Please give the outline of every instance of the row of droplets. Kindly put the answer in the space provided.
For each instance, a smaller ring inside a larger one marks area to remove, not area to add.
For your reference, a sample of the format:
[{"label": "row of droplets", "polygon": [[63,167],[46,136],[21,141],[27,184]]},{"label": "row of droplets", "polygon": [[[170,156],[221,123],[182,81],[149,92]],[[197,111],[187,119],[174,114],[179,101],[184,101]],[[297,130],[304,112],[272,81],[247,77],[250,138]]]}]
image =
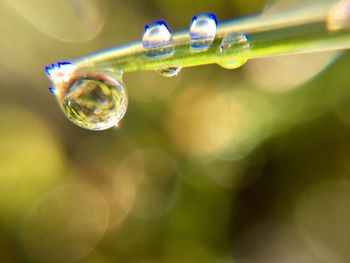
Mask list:
[{"label": "row of droplets", "polygon": [[[52,84],[52,88],[49,89],[55,96],[64,114],[74,123],[83,128],[91,130],[104,130],[116,126],[126,112],[128,101],[127,95],[124,84],[122,80],[122,73],[117,70],[106,70],[90,69],[76,70],[76,65],[69,62],[60,62],[57,64],[53,64],[45,68],[46,73]],[[160,21],[155,23],[147,25],[142,38],[142,45],[146,56],[150,59],[157,59],[171,57],[176,53],[176,44],[170,31],[165,22]],[[194,54],[201,52],[205,52],[211,48],[215,40],[217,33],[217,22],[216,17],[212,14],[202,14],[193,17],[190,27],[189,34],[190,41],[189,46],[190,51]],[[246,34],[230,33],[222,38],[218,53],[217,63],[226,68],[236,68],[244,64],[247,60],[250,48]],[[157,70],[164,76],[170,77],[177,75],[181,69],[178,65],[167,65]]]},{"label": "row of droplets", "polygon": [[[142,46],[145,52],[145,55],[151,59],[164,58],[173,56],[175,52],[175,43],[172,34],[164,21],[158,21],[151,24],[146,25],[142,39]],[[189,30],[189,47],[191,52],[196,53],[207,51],[213,44],[217,33],[217,20],[214,14],[205,13],[194,16],[192,19]],[[217,62],[222,67],[231,69],[236,68],[246,63],[250,48],[248,38],[246,34],[236,33],[229,33],[222,40],[219,51],[220,56]],[[169,66],[156,70],[164,76],[169,77],[176,76],[181,71],[181,67],[174,65],[176,66]]]}]

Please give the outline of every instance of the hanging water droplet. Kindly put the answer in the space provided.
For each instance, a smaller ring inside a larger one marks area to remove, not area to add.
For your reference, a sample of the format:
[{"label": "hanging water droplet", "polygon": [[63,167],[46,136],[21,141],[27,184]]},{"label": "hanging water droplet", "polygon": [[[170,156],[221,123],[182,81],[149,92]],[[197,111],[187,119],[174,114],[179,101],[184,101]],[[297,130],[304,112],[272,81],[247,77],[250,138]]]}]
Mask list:
[{"label": "hanging water droplet", "polygon": [[56,98],[60,106],[67,118],[80,127],[92,130],[104,130],[116,126],[125,113],[127,106],[127,97],[122,80],[122,74],[110,71],[99,71],[94,70],[93,72],[81,70],[76,72],[75,70],[67,71],[61,66],[52,67],[49,77],[55,87],[55,92]]},{"label": "hanging water droplet", "polygon": [[67,91],[62,106],[67,117],[76,124],[82,127],[93,130],[104,130],[116,126],[124,114],[126,109],[126,103],[125,92],[122,83],[118,80],[113,80],[99,76],[86,76],[75,81]]},{"label": "hanging water droplet", "polygon": [[160,74],[166,77],[172,77],[178,75],[178,74],[181,70],[181,67],[169,67],[165,68],[157,70]]},{"label": "hanging water droplet", "polygon": [[175,52],[174,41],[172,35],[165,22],[163,21],[160,21],[153,23],[146,26],[144,32],[142,39],[142,45],[147,56],[153,58],[171,56]]},{"label": "hanging water droplet", "polygon": [[198,52],[202,52],[208,50],[212,44],[215,38],[217,26],[217,22],[216,18],[214,14],[200,14],[193,17],[190,27],[190,44],[191,50]]},{"label": "hanging water droplet", "polygon": [[217,63],[219,66],[229,69],[234,69],[239,67],[245,64],[249,57],[250,49],[250,45],[247,34],[234,33],[230,33],[225,36],[221,43]]}]

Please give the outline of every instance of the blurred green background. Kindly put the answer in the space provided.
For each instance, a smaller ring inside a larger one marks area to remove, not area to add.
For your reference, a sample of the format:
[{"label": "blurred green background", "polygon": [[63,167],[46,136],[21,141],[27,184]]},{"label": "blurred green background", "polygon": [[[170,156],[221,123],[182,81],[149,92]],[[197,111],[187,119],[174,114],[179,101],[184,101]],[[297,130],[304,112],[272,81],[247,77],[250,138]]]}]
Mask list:
[{"label": "blurred green background", "polygon": [[[119,128],[101,132],[86,131],[71,124],[64,116],[47,90],[49,83],[44,74],[44,66],[59,61],[74,59],[99,50],[140,39],[145,24],[161,19],[166,20],[171,30],[187,28],[192,16],[200,12],[213,12],[221,20],[258,13],[268,4],[262,0],[222,0],[218,1],[158,0],[143,1],[109,0],[1,0],[0,5],[0,88],[0,262],[121,262],[125,263],[188,262],[215,263],[350,262],[350,76],[348,72],[350,65],[350,53],[328,53],[271,58],[251,61],[241,69],[230,71],[214,65],[185,69],[175,78],[164,78],[155,72],[128,73],[124,78],[129,96],[129,108]],[[279,10],[286,6],[286,1],[279,1]]]}]

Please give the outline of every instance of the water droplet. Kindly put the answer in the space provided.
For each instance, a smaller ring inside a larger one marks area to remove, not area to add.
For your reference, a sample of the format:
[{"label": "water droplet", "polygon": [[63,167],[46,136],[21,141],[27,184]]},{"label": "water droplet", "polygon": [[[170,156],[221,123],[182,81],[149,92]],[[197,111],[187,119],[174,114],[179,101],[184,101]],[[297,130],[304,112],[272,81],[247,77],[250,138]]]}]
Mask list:
[{"label": "water droplet", "polygon": [[178,74],[181,70],[181,67],[169,67],[165,68],[157,70],[160,74],[166,77],[172,77],[178,75]]},{"label": "water droplet", "polygon": [[200,14],[193,17],[190,27],[190,44],[191,50],[198,52],[202,52],[208,50],[212,44],[215,38],[217,26],[217,22],[216,18],[214,14]]},{"label": "water droplet", "polygon": [[116,126],[124,114],[126,109],[126,101],[125,92],[122,83],[118,80],[113,80],[99,76],[88,76],[76,80],[68,89],[64,99],[64,103],[62,104],[64,111],[68,118],[78,125],[85,128],[93,130],[104,130]]},{"label": "water droplet", "polygon": [[55,92],[56,98],[60,106],[67,118],[80,127],[91,130],[104,130],[116,126],[125,113],[127,106],[127,97],[122,80],[122,76],[120,72],[106,71],[101,71],[95,70],[92,72],[86,70],[66,71],[64,67],[58,65],[51,71],[49,76],[55,88]]},{"label": "water droplet", "polygon": [[225,68],[230,69],[234,69],[239,67],[245,64],[249,57],[250,49],[250,45],[247,34],[232,33],[227,34],[221,42],[220,49],[217,64]]},{"label": "water droplet", "polygon": [[174,42],[172,35],[169,29],[164,21],[160,21],[153,23],[146,26],[144,32],[142,39],[142,45],[144,49],[147,56],[153,58],[161,57],[165,57],[173,55],[174,51],[175,51]]}]

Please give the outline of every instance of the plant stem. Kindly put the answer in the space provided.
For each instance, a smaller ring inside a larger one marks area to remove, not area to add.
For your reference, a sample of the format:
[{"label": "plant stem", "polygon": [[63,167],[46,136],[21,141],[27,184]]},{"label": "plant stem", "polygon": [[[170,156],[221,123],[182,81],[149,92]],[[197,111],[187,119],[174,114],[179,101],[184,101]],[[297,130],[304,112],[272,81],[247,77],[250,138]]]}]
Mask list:
[{"label": "plant stem", "polygon": [[[217,63],[220,58],[220,49],[221,43],[225,36],[232,33],[237,34],[247,34],[250,45],[250,51],[248,55],[248,59],[252,59],[271,56],[324,51],[329,50],[338,50],[350,48],[350,32],[348,27],[332,31],[327,27],[330,17],[330,3],[321,3],[308,7],[303,6],[302,9],[291,11],[273,15],[264,14],[226,22],[222,23],[218,26],[216,37],[214,42],[208,50],[204,52],[192,52],[190,48],[190,41],[188,32],[182,31],[174,34],[175,46],[175,52],[173,56],[164,58],[150,58],[145,55],[140,41],[124,46],[101,52],[96,53],[76,61],[75,63],[81,68],[89,67],[100,68],[108,68],[112,67],[126,72],[130,72],[142,70],[155,70],[171,66],[186,67]],[[239,53],[238,47],[233,45],[230,52],[227,52],[226,59],[229,59]]]}]

